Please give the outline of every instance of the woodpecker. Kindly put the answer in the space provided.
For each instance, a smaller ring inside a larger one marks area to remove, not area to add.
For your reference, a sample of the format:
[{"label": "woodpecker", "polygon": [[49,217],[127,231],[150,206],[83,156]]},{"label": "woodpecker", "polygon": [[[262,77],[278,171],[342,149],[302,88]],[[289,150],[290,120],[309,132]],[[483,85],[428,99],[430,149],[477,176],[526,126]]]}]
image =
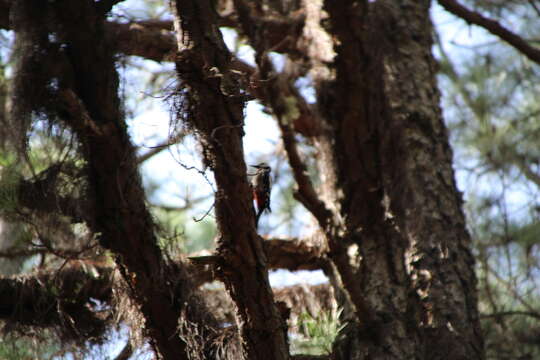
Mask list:
[{"label": "woodpecker", "polygon": [[259,219],[262,213],[266,210],[271,213],[270,203],[271,185],[271,175],[270,177],[271,167],[264,162],[257,165],[250,165],[258,170],[253,175],[252,184],[253,198],[255,202],[256,206],[256,227],[258,227]]}]

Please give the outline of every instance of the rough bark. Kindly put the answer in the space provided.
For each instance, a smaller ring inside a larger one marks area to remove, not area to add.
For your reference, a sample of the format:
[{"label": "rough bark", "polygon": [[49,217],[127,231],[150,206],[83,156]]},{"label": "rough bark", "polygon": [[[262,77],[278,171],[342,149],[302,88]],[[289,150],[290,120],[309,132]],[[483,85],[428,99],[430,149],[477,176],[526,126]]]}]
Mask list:
[{"label": "rough bark", "polygon": [[[431,53],[432,41],[432,26],[429,16],[429,1],[416,3],[412,1],[406,11],[399,12],[395,6],[392,10],[398,27],[397,36],[387,35],[390,50],[385,60],[384,84],[392,116],[391,124],[382,124],[380,131],[386,130],[383,140],[383,162],[387,168],[384,180],[390,201],[390,210],[396,218],[402,233],[407,234],[408,246],[405,260],[413,288],[421,301],[421,327],[426,345],[426,356],[435,359],[484,358],[483,340],[478,317],[476,279],[469,235],[466,229],[461,196],[457,188],[452,167],[452,154],[440,107],[440,97],[436,80],[436,63]],[[388,34],[391,30],[387,24],[382,23]],[[387,8],[380,8],[380,13],[387,13]]]},{"label": "rough bark", "polygon": [[[329,131],[318,140],[327,158],[322,167],[329,173],[325,194],[339,214],[342,237],[329,239],[330,248],[354,245],[358,249],[351,261],[359,265],[353,275],[362,295],[350,294],[353,303],[372,314],[369,323],[360,323],[360,330],[356,332],[358,358],[401,358],[458,359],[483,357],[482,339],[479,328],[473,259],[469,251],[470,239],[466,231],[451,163],[451,155],[439,105],[439,95],[436,89],[434,61],[431,54],[431,25],[429,21],[429,2],[407,2],[381,1],[373,3],[350,1],[327,1],[325,7],[330,17],[330,31],[336,40],[335,79],[319,83],[319,102]],[[339,260],[334,256],[334,261],[347,290],[351,293],[349,274],[343,274]]]},{"label": "rough bark", "polygon": [[184,102],[179,114],[189,124],[195,128],[204,152],[205,162],[213,171],[218,189],[215,199],[216,218],[220,235],[218,242],[219,270],[223,281],[238,309],[239,325],[247,357],[251,359],[287,359],[289,355],[286,337],[286,326],[274,302],[268,279],[267,266],[262,241],[255,230],[250,186],[247,181],[242,143],[244,98],[234,75],[230,70],[230,56],[217,27],[216,14],[211,1],[177,1],[172,3],[179,51],[176,61],[178,75],[186,92],[179,94]]},{"label": "rough bark", "polygon": [[335,40],[335,78],[321,79],[317,85],[320,108],[324,116],[326,132],[317,139],[322,153],[321,167],[327,174],[323,197],[334,213],[333,229],[327,235],[331,258],[334,264],[338,278],[345,288],[356,311],[360,329],[354,336],[360,345],[356,350],[360,358],[412,358],[415,354],[418,335],[414,327],[409,328],[408,323],[414,315],[409,313],[410,303],[408,281],[406,277],[403,257],[405,242],[384,206],[384,196],[381,139],[377,126],[389,116],[382,81],[383,69],[382,54],[378,43],[383,35],[370,20],[369,6],[366,2],[338,1],[324,3],[331,21],[329,30]]}]

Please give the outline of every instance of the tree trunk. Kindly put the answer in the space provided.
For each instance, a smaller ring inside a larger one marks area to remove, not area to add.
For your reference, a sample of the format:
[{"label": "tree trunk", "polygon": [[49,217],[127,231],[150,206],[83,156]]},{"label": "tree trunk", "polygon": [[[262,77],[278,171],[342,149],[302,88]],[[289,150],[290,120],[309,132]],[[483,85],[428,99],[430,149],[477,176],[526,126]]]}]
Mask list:
[{"label": "tree trunk", "polygon": [[250,185],[247,180],[242,141],[243,133],[243,109],[245,98],[234,75],[230,70],[230,56],[217,26],[217,17],[210,1],[191,0],[187,1],[172,1],[179,52],[175,63],[181,85],[177,95],[179,103],[177,117],[196,129],[198,139],[203,149],[205,165],[213,170],[218,190],[215,196],[216,218],[219,232],[218,249],[219,260],[218,269],[221,278],[238,309],[238,324],[242,337],[247,359],[288,359],[287,326],[274,301],[268,277],[267,262],[262,240],[256,233]]},{"label": "tree trunk", "polygon": [[322,155],[321,169],[327,176],[323,187],[328,206],[336,209],[332,232],[327,231],[331,258],[357,312],[358,326],[336,349],[342,359],[392,358],[457,359],[483,358],[483,344],[478,319],[474,260],[469,250],[470,242],[461,208],[462,202],[455,184],[447,133],[442,119],[435,76],[436,70],[431,51],[432,28],[429,19],[429,1],[380,1],[373,3],[349,1],[327,1],[325,6],[330,18],[330,28],[337,54],[335,61],[335,78],[319,79],[318,88],[320,110],[324,114],[325,130],[318,140]]},{"label": "tree trunk", "polygon": [[87,225],[96,234],[101,246],[112,251],[119,269],[132,290],[131,294],[145,318],[145,332],[149,337],[158,357],[169,359],[187,359],[186,343],[177,336],[179,317],[191,288],[181,265],[168,267],[157,244],[154,225],[147,208],[135,158],[135,152],[128,135],[118,94],[118,76],[112,47],[105,35],[105,16],[111,5],[87,0],[75,2],[65,0],[49,3],[33,0],[21,0],[13,7],[15,31],[24,30],[26,50],[19,53],[21,66],[18,72],[14,102],[25,100],[19,107],[19,111],[29,117],[32,110],[47,114],[51,122],[58,116],[77,135],[82,147],[82,154],[87,165],[88,195],[92,200],[93,216]]}]

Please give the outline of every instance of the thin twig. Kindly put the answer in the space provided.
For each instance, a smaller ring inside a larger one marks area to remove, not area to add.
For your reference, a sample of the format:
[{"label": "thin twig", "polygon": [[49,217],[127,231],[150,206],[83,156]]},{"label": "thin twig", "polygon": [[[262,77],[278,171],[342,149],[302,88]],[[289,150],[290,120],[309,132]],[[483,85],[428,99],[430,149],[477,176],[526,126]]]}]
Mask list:
[{"label": "thin twig", "polygon": [[198,218],[193,217],[193,219],[195,222],[199,222],[205,219],[210,213],[214,207],[215,205],[215,201],[212,205],[205,213],[202,217]]}]

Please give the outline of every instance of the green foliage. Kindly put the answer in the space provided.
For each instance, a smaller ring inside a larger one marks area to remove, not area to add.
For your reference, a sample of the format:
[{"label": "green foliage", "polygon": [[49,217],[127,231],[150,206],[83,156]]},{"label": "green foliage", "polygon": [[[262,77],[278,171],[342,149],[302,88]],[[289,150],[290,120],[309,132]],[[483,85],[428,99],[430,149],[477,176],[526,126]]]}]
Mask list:
[{"label": "green foliage", "polygon": [[[0,340],[0,359],[5,360],[16,360],[51,359],[55,358],[59,354],[60,348],[59,344],[54,342],[56,339],[46,330],[40,335],[44,337],[38,342],[35,341],[26,337],[19,337],[7,336],[1,339]],[[44,338],[46,333],[50,336],[48,340]]]},{"label": "green foliage", "polygon": [[[534,319],[528,311],[511,310],[507,312],[498,312],[504,315],[494,316],[485,316],[482,322],[482,325],[486,342],[486,348],[489,359],[536,359],[540,358],[540,347],[536,345],[538,336],[538,319]],[[524,345],[521,346],[515,346],[520,343]],[[509,329],[514,329],[514,331],[509,331]]]},{"label": "green foliage", "polygon": [[[540,142],[540,105],[538,98],[540,68],[497,38],[470,27],[469,39],[462,38],[455,43],[467,42],[467,46],[438,45],[441,75],[440,80],[447,123],[450,129],[458,180],[465,191],[467,219],[475,248],[479,286],[479,298],[488,359],[538,358],[540,349],[537,339],[540,332],[540,290],[537,285],[540,272]],[[498,20],[527,39],[539,38],[538,6],[528,1],[477,1],[467,4],[481,10],[485,15]]]},{"label": "green foliage", "polygon": [[212,249],[214,245],[214,239],[217,232],[215,223],[212,219],[205,218],[204,220],[197,222],[189,221],[186,226],[186,249],[187,253],[197,252],[206,249]]},{"label": "green foliage", "polygon": [[20,342],[16,343],[11,343],[0,342],[0,359],[10,360],[31,359],[32,357],[32,351],[25,346],[21,346]]},{"label": "green foliage", "polygon": [[331,309],[333,310],[322,312],[314,317],[306,312],[302,313],[298,319],[298,327],[301,333],[291,336],[291,349],[293,353],[300,353],[314,355],[331,354],[333,343],[338,334],[344,327],[340,322],[339,318],[343,309]]}]

